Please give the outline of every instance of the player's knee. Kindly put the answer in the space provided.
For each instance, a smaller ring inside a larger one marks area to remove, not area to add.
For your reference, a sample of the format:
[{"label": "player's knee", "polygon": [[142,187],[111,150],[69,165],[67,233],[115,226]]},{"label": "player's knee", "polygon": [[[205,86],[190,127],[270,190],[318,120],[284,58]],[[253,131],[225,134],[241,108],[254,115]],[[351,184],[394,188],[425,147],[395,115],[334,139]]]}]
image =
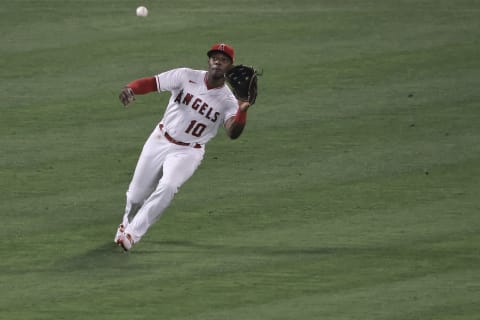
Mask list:
[{"label": "player's knee", "polygon": [[161,181],[158,189],[161,189],[170,194],[173,195],[177,193],[180,186],[172,181]]},{"label": "player's knee", "polygon": [[140,205],[145,201],[148,196],[148,193],[142,190],[131,188],[133,189],[129,189],[126,194],[127,200],[131,203],[135,205]]}]

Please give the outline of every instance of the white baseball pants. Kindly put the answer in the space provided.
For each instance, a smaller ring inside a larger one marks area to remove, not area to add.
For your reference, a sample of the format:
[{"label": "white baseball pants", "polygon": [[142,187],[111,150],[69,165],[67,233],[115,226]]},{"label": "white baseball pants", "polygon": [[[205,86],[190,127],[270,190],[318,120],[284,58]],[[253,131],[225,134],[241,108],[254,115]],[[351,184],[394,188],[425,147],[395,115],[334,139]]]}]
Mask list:
[{"label": "white baseball pants", "polygon": [[155,223],[170,204],[174,196],[182,185],[191,177],[201,163],[205,151],[203,146],[200,148],[195,148],[188,146],[181,146],[168,141],[157,125],[148,139],[147,139],[140,156],[132,179],[126,194],[126,206],[122,224],[126,227],[125,232],[131,235],[135,243],[138,242],[147,231],[149,227]]}]

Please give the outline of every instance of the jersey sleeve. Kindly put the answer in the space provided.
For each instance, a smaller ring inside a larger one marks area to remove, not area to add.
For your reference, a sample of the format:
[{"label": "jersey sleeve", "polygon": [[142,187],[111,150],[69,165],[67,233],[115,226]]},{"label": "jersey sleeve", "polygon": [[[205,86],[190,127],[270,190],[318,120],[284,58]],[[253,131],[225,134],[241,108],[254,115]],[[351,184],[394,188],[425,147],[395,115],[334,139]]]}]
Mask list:
[{"label": "jersey sleeve", "polygon": [[238,108],[238,103],[236,99],[232,96],[228,99],[226,100],[226,104],[227,108],[226,109],[224,123],[230,118],[235,116],[237,112]]},{"label": "jersey sleeve", "polygon": [[159,92],[166,91],[173,91],[178,89],[182,87],[182,84],[186,76],[188,69],[186,68],[176,68],[178,69],[173,69],[169,71],[164,72],[157,75],[155,77],[157,84],[157,88]]}]

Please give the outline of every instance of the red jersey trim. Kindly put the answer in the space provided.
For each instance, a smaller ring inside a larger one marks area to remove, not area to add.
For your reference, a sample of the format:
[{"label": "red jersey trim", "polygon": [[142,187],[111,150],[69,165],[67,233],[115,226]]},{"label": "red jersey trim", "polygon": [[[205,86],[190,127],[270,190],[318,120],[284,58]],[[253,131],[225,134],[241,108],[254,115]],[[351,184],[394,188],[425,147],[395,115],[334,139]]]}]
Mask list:
[{"label": "red jersey trim", "polygon": [[127,87],[131,88],[135,94],[145,94],[151,92],[157,91],[157,82],[155,78],[156,77],[146,77],[148,78],[143,78],[135,80],[126,85],[128,86]]}]

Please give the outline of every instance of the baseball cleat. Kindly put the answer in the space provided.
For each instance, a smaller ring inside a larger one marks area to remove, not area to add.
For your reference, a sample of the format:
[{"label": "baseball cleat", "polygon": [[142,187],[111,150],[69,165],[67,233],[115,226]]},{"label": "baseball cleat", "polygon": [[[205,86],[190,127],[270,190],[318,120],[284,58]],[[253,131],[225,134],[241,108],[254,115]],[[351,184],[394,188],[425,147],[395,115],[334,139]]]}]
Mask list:
[{"label": "baseball cleat", "polygon": [[123,232],[120,237],[117,241],[117,244],[123,248],[125,252],[126,251],[129,251],[134,243],[132,238],[130,234]]},{"label": "baseball cleat", "polygon": [[123,233],[124,233],[125,229],[124,225],[122,224],[121,223],[118,227],[114,240],[114,243],[118,243],[118,241]]}]

